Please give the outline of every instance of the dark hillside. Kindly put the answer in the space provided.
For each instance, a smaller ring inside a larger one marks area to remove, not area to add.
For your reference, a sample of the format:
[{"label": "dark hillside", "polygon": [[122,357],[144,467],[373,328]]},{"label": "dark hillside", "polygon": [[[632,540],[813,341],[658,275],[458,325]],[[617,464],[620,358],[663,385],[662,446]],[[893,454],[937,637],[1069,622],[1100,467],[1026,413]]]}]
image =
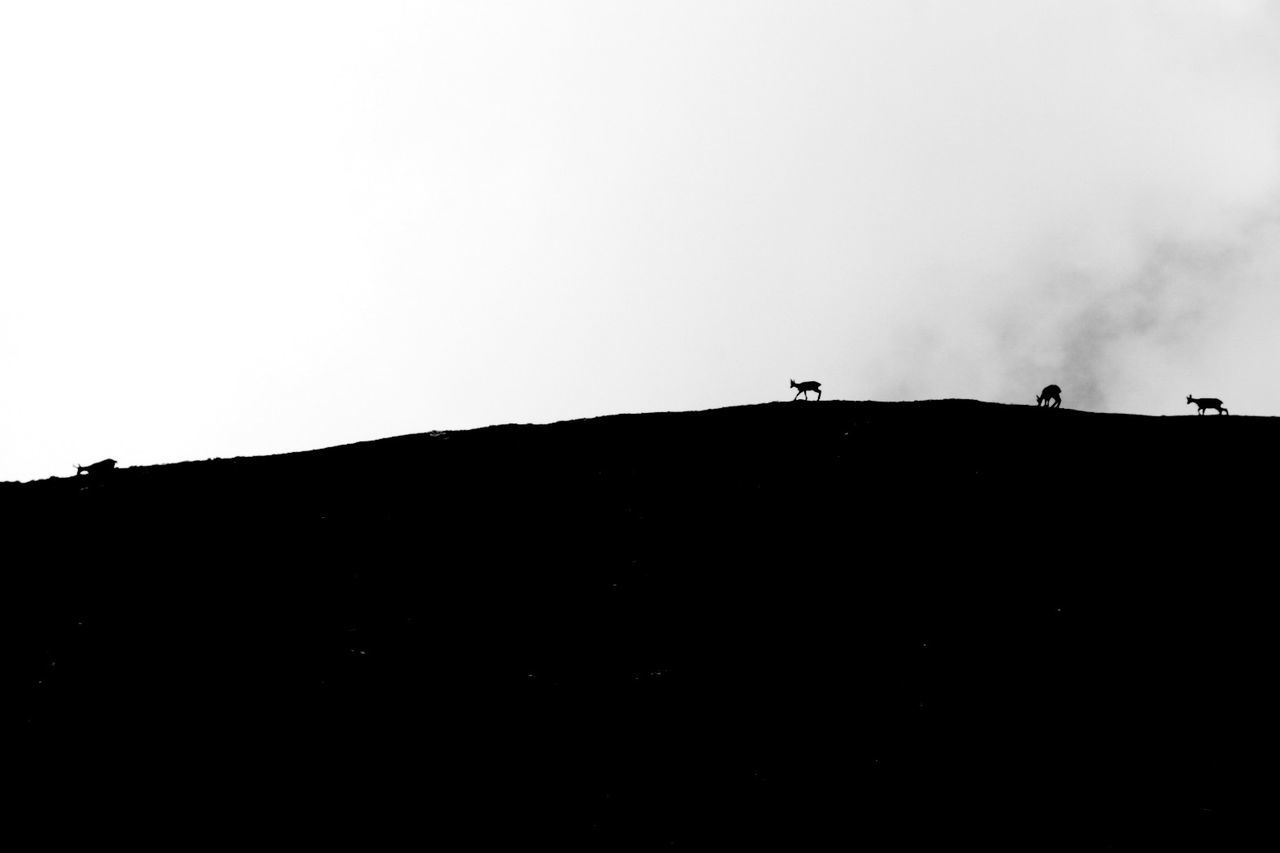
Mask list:
[{"label": "dark hillside", "polygon": [[5,599],[22,665],[15,676],[29,795],[47,829],[181,840],[213,836],[297,841],[406,838],[458,847],[578,849],[813,849],[824,836],[863,849],[1217,849],[1256,805],[1245,779],[1258,754],[1273,657],[1266,577],[1280,421],[1232,416],[1152,418],[951,401],[789,403],[409,436],[301,454],[120,469],[110,476],[0,485],[6,544]]}]

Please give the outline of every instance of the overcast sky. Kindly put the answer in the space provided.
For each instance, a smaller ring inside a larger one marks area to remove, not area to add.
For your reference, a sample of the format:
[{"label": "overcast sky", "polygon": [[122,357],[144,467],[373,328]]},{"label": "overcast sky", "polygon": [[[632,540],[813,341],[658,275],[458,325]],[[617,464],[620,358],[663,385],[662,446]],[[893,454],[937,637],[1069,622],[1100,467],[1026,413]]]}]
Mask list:
[{"label": "overcast sky", "polygon": [[1067,408],[1186,415],[1185,395],[1221,396],[1234,414],[1280,414],[1280,3],[1255,0],[964,1],[671,0],[103,2],[17,1],[0,4],[0,479],[45,478],[110,455],[126,465],[290,451],[429,430],[790,399],[788,378],[822,380],[826,398],[891,400],[960,397],[1029,404],[1045,383],[1061,384]]}]

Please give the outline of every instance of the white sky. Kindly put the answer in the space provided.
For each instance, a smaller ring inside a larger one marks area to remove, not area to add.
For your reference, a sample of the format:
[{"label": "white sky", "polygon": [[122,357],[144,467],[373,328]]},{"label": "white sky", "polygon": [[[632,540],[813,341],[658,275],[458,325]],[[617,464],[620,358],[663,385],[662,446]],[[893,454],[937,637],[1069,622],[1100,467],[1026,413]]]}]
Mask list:
[{"label": "white sky", "polygon": [[1068,407],[1183,415],[1186,394],[1223,396],[1234,413],[1280,414],[1280,2],[1257,1],[652,0],[130,2],[0,2],[0,479],[42,478],[110,455],[126,465],[297,450],[428,430],[789,399],[788,378],[822,380],[829,399],[964,397],[1029,403],[1043,384],[1058,382]]}]

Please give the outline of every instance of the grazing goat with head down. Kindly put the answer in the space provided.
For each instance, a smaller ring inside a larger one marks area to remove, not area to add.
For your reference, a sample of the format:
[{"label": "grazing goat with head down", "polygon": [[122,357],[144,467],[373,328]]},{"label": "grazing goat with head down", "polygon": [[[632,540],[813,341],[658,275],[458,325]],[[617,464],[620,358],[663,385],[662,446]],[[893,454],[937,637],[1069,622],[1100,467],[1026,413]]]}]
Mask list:
[{"label": "grazing goat with head down", "polygon": [[1061,389],[1055,384],[1050,384],[1043,389],[1040,395],[1036,397],[1037,406],[1048,406],[1052,408],[1057,408],[1061,406]]}]

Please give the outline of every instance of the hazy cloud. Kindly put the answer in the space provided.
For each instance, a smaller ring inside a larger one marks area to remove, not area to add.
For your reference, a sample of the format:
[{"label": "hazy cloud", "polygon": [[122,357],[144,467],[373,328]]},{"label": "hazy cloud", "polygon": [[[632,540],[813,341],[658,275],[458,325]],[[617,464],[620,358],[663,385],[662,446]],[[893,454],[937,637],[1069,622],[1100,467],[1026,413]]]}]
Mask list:
[{"label": "hazy cloud", "polygon": [[104,5],[73,1],[0,7],[0,186],[0,287],[0,477],[40,476],[109,455],[123,464],[290,450],[402,433],[651,409],[699,408],[788,397],[787,378],[822,380],[827,398],[975,397],[1025,403],[1048,381],[1063,385],[1065,406],[1157,413],[1176,412],[1187,392],[1230,398],[1233,412],[1280,413],[1269,371],[1276,358],[1280,136],[1280,7],[1276,2],[1131,0],[850,3],[818,0],[547,0],[543,2],[235,2],[198,8],[138,0]]}]

